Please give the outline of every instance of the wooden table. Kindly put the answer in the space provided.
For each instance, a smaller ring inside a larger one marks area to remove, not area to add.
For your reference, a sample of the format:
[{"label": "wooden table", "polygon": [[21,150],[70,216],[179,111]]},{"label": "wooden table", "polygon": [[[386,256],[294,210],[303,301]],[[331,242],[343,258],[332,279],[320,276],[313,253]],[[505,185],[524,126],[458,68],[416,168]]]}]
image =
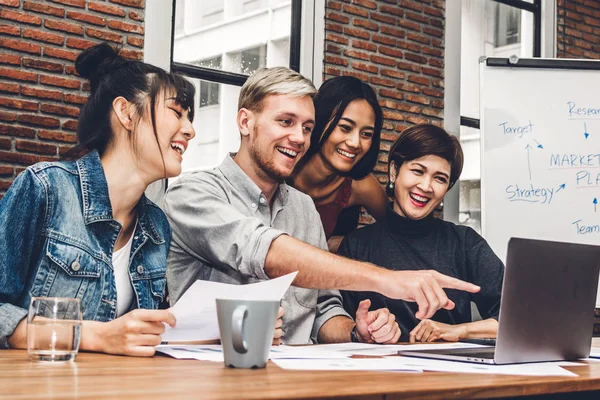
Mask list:
[{"label": "wooden table", "polygon": [[317,398],[389,399],[482,398],[533,395],[570,392],[565,398],[572,399],[575,391],[587,398],[600,398],[600,394],[593,394],[588,391],[600,390],[600,362],[566,368],[578,374],[578,378],[552,377],[536,377],[429,372],[422,373],[374,372],[311,372],[283,370],[271,363],[263,370],[245,370],[225,368],[223,364],[191,360],[178,360],[159,355],[152,358],[136,358],[87,353],[79,353],[76,362],[54,364],[30,362],[24,350],[0,350],[0,398],[21,399],[74,398],[111,398],[177,399],[186,398],[213,399],[284,399]]}]

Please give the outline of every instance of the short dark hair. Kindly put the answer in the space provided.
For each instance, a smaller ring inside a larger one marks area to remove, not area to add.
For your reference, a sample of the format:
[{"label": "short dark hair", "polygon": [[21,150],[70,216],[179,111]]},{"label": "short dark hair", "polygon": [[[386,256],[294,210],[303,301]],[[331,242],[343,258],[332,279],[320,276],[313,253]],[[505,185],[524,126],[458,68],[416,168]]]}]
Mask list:
[{"label": "short dark hair", "polygon": [[311,135],[311,143],[303,163],[319,152],[322,146],[328,139],[340,120],[347,106],[354,100],[363,99],[372,107],[375,115],[375,124],[371,147],[362,159],[346,175],[354,179],[360,179],[365,177],[373,170],[378,159],[381,132],[383,121],[383,114],[374,91],[369,85],[354,77],[348,76],[342,76],[329,79],[322,84],[314,98],[315,112],[315,126]]},{"label": "short dark hair", "polygon": [[175,101],[185,109],[189,109],[189,117],[193,121],[195,88],[191,83],[181,76],[167,72],[162,69],[140,61],[128,60],[118,54],[120,50],[106,43],[101,43],[85,50],[78,56],[75,62],[76,69],[80,76],[89,80],[91,89],[91,93],[80,112],[77,129],[78,145],[69,151],[66,158],[76,158],[95,149],[102,155],[113,138],[113,134],[111,126],[111,112],[114,99],[121,96],[135,105],[137,114],[141,117],[145,115],[145,107],[149,104],[149,109],[154,134],[158,143],[158,137],[156,127],[156,107],[160,94],[174,92]]},{"label": "short dark hair", "polygon": [[451,172],[449,182],[450,189],[458,180],[462,172],[464,157],[461,145],[457,137],[449,134],[442,128],[432,124],[418,124],[405,129],[391,146],[388,157],[388,178],[389,180],[392,160],[395,164],[396,172],[404,162],[411,161],[429,155],[434,155],[442,158],[448,161],[451,167]]}]

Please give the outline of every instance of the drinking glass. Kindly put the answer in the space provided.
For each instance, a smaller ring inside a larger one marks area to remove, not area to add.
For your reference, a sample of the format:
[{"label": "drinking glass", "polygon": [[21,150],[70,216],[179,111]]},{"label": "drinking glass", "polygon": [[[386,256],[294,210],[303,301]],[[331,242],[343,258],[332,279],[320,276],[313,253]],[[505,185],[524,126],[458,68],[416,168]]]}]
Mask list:
[{"label": "drinking glass", "polygon": [[43,297],[33,297],[30,304],[27,322],[27,348],[30,359],[34,361],[73,361],[78,351],[80,341],[82,320],[80,299],[70,298]]}]

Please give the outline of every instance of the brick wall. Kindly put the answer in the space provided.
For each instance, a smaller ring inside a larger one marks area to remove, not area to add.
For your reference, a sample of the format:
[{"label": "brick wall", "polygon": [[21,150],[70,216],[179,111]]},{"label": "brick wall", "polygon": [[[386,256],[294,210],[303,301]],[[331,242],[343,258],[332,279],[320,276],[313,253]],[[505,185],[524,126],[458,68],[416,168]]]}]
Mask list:
[{"label": "brick wall", "polygon": [[76,141],[75,133],[80,104],[85,102],[89,89],[82,79],[78,77],[74,68],[74,60],[83,49],[101,41],[106,41],[122,45],[124,56],[135,59],[143,59],[144,0],[113,0],[107,1],[65,0],[37,1],[19,0],[0,0],[0,199],[16,176],[27,166],[39,161],[59,159]]},{"label": "brick wall", "polygon": [[[341,75],[351,75],[371,84],[377,93],[385,118],[382,133],[381,153],[374,173],[382,184],[387,183],[387,158],[391,143],[404,128],[413,124],[428,122],[443,126],[443,97],[445,0],[327,0],[326,5],[326,20],[324,70],[324,79]],[[371,219],[363,215],[361,223],[369,223]]]},{"label": "brick wall", "polygon": [[600,1],[596,0],[557,0],[557,57],[564,58],[596,59],[600,58]]}]

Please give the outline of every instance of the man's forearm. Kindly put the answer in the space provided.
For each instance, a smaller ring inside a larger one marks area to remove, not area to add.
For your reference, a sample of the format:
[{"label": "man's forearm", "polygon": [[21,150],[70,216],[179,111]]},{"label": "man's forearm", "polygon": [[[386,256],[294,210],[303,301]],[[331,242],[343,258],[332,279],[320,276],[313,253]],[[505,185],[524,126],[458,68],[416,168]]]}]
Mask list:
[{"label": "man's forearm", "polygon": [[349,342],[352,329],[355,325],[355,322],[351,319],[344,316],[336,316],[324,323],[318,333],[318,339],[319,343],[340,343]]},{"label": "man's forearm", "polygon": [[264,269],[267,275],[272,279],[295,271],[299,272],[293,283],[296,286],[307,288],[365,291],[377,291],[384,274],[389,271],[370,264],[341,257],[322,250],[286,235],[282,235],[272,242],[266,257]]},{"label": "man's forearm", "polygon": [[465,331],[465,339],[476,338],[495,338],[497,335],[498,325],[498,321],[490,317],[489,319],[477,321],[469,323],[464,323]]}]

